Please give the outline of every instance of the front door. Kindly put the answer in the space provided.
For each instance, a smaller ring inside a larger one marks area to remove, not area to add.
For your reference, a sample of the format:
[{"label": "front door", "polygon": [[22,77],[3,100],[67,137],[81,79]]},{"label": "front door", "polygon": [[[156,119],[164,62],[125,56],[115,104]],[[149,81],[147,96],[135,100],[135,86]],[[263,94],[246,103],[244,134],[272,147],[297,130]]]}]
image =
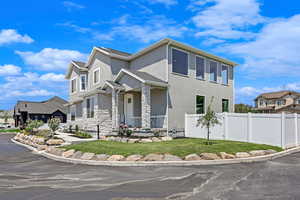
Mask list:
[{"label": "front door", "polygon": [[129,126],[134,126],[133,111],[133,94],[125,94],[124,97],[124,107],[125,119],[125,123]]}]

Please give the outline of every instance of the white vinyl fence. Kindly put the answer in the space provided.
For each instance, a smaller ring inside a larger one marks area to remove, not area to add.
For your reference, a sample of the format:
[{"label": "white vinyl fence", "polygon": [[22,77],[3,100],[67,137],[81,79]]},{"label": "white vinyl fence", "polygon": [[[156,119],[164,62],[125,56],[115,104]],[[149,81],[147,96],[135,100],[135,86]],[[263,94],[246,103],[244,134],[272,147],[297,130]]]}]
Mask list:
[{"label": "white vinyl fence", "polygon": [[[221,113],[217,115],[221,123],[222,124],[214,126],[211,130],[210,138],[215,139],[230,140],[248,142],[278,146],[284,148],[288,148],[296,146],[300,143],[300,115],[294,114],[262,114],[250,113],[246,114],[242,113]],[[207,132],[206,128],[202,128],[201,125],[197,125],[197,121],[201,115],[193,114],[185,114],[185,137],[202,138],[207,138]]]}]

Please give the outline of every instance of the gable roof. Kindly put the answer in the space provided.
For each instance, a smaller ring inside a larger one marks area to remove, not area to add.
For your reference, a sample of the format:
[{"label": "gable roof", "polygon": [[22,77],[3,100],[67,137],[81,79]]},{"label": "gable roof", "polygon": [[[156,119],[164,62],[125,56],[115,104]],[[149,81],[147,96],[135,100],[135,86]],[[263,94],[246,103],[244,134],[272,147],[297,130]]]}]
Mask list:
[{"label": "gable roof", "polygon": [[97,47],[97,48],[107,51],[111,53],[117,54],[123,56],[128,56],[132,55],[132,54],[122,51],[110,48],[102,47]]},{"label": "gable roof", "polygon": [[300,96],[300,93],[294,91],[284,90],[285,91],[281,91],[266,93],[260,94],[255,100],[259,99],[257,98],[272,99],[277,99],[283,97],[287,95],[293,95]]},{"label": "gable roof", "polygon": [[66,114],[67,112],[67,108],[63,105],[67,103],[68,102],[63,99],[59,97],[55,96],[45,101],[38,102],[28,101],[18,101],[15,107],[15,112],[18,113],[19,111],[22,112],[26,112],[36,114],[51,114],[59,110],[64,113]]},{"label": "gable roof", "polygon": [[65,78],[68,79],[70,78],[73,68],[73,67],[77,67],[80,71],[88,71],[88,68],[86,67],[86,63],[79,61],[71,61],[71,64],[70,62],[69,67],[66,75]]}]

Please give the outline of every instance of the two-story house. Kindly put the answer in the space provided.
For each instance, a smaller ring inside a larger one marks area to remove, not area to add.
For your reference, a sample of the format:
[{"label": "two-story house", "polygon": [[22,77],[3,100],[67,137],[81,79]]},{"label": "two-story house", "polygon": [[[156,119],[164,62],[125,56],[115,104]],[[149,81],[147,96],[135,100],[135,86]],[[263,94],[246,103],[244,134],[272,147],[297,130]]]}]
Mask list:
[{"label": "two-story house", "polygon": [[114,129],[118,128],[120,123],[124,123],[131,127],[138,127],[142,129],[160,128],[164,130],[184,130],[185,113],[204,113],[212,97],[214,97],[213,108],[216,112],[234,112],[234,85],[233,74],[235,63],[173,40],[169,39],[164,39],[136,53],[131,54],[108,48],[94,47],[86,63],[72,61],[70,64],[66,77],[70,82],[70,91],[68,123],[73,124],[78,124],[81,129],[96,130],[96,125],[100,125],[101,134],[108,134]]},{"label": "two-story house", "polygon": [[280,91],[276,92],[264,93],[255,98],[255,104],[256,110],[257,110],[264,113],[278,113],[282,112],[293,113],[300,113],[300,93],[292,91]]}]

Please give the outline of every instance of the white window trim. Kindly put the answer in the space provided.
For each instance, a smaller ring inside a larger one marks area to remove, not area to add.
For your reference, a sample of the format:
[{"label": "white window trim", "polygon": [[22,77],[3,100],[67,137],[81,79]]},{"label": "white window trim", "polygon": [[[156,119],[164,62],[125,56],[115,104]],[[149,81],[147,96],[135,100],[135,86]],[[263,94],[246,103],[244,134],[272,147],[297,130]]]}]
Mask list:
[{"label": "white window trim", "polygon": [[[77,76],[73,78],[72,77],[70,84],[70,90],[71,94],[73,94],[77,92]],[[75,85],[75,89],[76,90],[72,91],[72,84],[73,80],[76,80]]]},{"label": "white window trim", "polygon": [[194,99],[195,103],[194,106],[195,104],[195,112],[197,115],[197,96],[203,96],[204,98],[204,113],[202,114],[206,114],[206,108],[207,96],[202,94],[196,94]]},{"label": "white window trim", "polygon": [[[209,74],[208,80],[213,83],[218,83],[218,66],[219,62],[211,59],[208,59],[209,63],[209,70],[208,74]],[[211,65],[210,67],[210,62],[214,62],[217,63],[217,69],[216,73],[217,79],[216,81],[210,79],[210,77],[211,71],[210,73],[211,70],[210,69]]]},{"label": "white window trim", "polygon": [[[179,75],[187,77],[189,77],[189,70],[190,60],[189,62],[190,58],[190,54],[189,52],[175,47],[171,47],[171,57],[170,55],[171,59],[171,70],[173,74]],[[187,74],[183,74],[176,72],[173,71],[173,49],[186,53],[188,55],[187,64]]]},{"label": "white window trim", "polygon": [[[80,91],[86,91],[87,87],[87,75],[85,74],[81,74],[80,77],[80,88],[79,86]],[[85,77],[85,89],[82,89],[82,81],[81,77]]]},{"label": "white window trim", "polygon": [[[93,85],[95,85],[99,83],[100,83],[100,68],[97,68],[93,70],[92,76],[93,78],[92,77],[93,83]],[[99,71],[99,75],[98,80],[99,81],[95,82],[94,77],[94,73],[97,71]]]},{"label": "white window trim", "polygon": [[[195,55],[195,78],[198,80],[205,80],[206,68],[206,61],[207,61],[205,57],[197,55]],[[197,64],[196,66],[197,57],[204,59],[204,72],[203,79],[197,77]]]},{"label": "white window trim", "polygon": [[[230,66],[226,64],[222,63],[220,63],[221,65],[221,83],[224,85],[228,86],[229,84],[229,68]],[[222,67],[225,66],[227,67],[227,83],[223,83],[222,71]]]}]

